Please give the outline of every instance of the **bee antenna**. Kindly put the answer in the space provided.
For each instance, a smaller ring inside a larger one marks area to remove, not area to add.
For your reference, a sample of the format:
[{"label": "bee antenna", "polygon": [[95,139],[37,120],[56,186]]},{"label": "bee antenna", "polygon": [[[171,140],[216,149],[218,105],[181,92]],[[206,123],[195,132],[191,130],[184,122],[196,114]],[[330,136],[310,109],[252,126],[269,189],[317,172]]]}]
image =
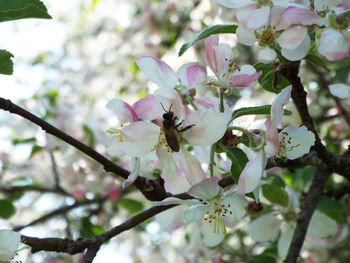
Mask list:
[{"label": "bee antenna", "polygon": [[165,112],[168,112],[164,107],[162,103],[160,103],[161,106]]},{"label": "bee antenna", "polygon": [[170,112],[171,109],[173,105],[172,103],[169,108],[168,112]]}]

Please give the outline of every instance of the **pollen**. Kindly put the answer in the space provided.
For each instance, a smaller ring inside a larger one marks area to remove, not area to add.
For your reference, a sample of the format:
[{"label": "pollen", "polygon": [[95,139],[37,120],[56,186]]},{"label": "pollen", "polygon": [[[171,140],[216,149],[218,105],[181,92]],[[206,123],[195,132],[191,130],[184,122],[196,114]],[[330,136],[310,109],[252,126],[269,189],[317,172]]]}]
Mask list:
[{"label": "pollen", "polygon": [[213,224],[213,233],[215,234],[226,233],[226,229],[224,219],[227,215],[232,215],[233,213],[230,208],[230,204],[220,204],[214,200],[210,200],[209,203],[211,205],[212,209],[211,211],[207,212],[203,219],[205,221],[209,223],[209,224]]},{"label": "pollen", "polygon": [[287,157],[287,152],[291,152],[294,149],[300,146],[300,144],[297,144],[293,145],[293,142],[292,137],[289,136],[288,132],[283,131],[282,133],[282,137],[280,139],[279,143],[279,147],[277,155],[281,158],[285,158],[285,160],[288,156]]}]

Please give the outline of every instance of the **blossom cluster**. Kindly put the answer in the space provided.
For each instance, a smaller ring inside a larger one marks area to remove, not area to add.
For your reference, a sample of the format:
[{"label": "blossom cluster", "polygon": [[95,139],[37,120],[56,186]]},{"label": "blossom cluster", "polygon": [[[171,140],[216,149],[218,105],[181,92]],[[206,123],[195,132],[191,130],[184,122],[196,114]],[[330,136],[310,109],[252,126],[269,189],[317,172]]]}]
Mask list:
[{"label": "blossom cluster", "polygon": [[[225,101],[225,95],[231,94],[233,90],[253,87],[262,75],[253,65],[239,65],[234,61],[230,44],[220,42],[218,35],[211,35],[206,39],[205,52],[205,59],[214,76],[210,79],[207,74],[207,67],[198,63],[183,64],[175,73],[166,62],[151,56],[140,56],[135,59],[136,64],[148,80],[158,87],[155,91],[131,105],[119,99],[113,99],[106,106],[118,116],[120,128],[112,128],[107,131],[114,136],[114,141],[107,151],[113,156],[127,155],[132,157],[132,172],[124,184],[124,188],[131,185],[142,171],[141,166],[141,159],[151,160],[155,168],[160,169],[166,190],[172,194],[187,192],[194,199],[184,200],[174,197],[167,198],[154,205],[181,205],[181,209],[165,212],[172,214],[165,219],[174,218],[167,225],[172,230],[184,224],[200,222],[203,245],[211,247],[216,246],[224,240],[226,232],[226,225],[231,226],[245,216],[248,202],[253,201],[259,203],[263,186],[270,183],[266,177],[265,169],[268,159],[276,158],[294,160],[308,153],[315,142],[315,135],[305,126],[283,126],[284,107],[290,102],[292,85],[285,87],[274,98],[271,106],[270,117],[265,120],[265,126],[253,131],[241,127],[231,126],[233,110]],[[343,23],[335,22],[334,17],[347,10],[339,0],[334,6],[328,6],[316,0],[312,7],[291,1],[217,0],[219,4],[233,9],[234,18],[238,26],[236,33],[238,41],[246,45],[259,45],[258,60],[266,62],[276,61],[280,62],[301,60],[316,48],[320,54],[330,60],[336,60],[349,56],[350,52],[348,32]],[[230,165],[229,154],[226,155],[226,169],[218,165],[228,147],[221,140],[235,129],[248,137],[248,143],[238,139],[233,145],[242,151],[247,159],[233,189],[225,192],[220,186],[220,178]],[[257,241],[275,240],[279,231],[279,227],[268,236],[264,231],[274,225],[281,226],[281,218],[267,215],[250,222],[250,236]],[[285,257],[295,225],[288,221],[279,240],[279,254],[281,258]],[[317,221],[333,226],[326,234],[321,230],[314,236],[325,237],[334,234],[338,225],[324,214],[317,212],[314,217],[314,228],[318,230]],[[348,91],[348,87],[339,84],[330,88],[334,96],[341,96]],[[289,209],[281,211],[281,217],[298,207],[287,201]],[[311,40],[310,33],[314,33],[315,37]],[[180,217],[182,222],[174,222]]]}]

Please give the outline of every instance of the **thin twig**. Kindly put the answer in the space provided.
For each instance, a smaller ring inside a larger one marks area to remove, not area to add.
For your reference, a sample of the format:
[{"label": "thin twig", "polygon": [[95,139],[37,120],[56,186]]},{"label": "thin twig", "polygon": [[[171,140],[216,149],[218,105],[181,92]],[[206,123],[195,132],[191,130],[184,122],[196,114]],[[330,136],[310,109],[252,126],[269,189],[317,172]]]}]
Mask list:
[{"label": "thin twig", "polygon": [[342,116],[345,120],[348,126],[350,127],[350,115],[341,103],[339,98],[335,96],[330,92],[329,85],[328,81],[326,80],[324,72],[323,72],[313,64],[309,62],[307,62],[308,65],[312,70],[318,77],[320,85],[324,90],[326,90],[329,95],[335,102],[342,115]]},{"label": "thin twig", "polygon": [[[128,171],[117,165],[99,153],[92,148],[86,145],[48,123],[47,122],[15,104],[10,101],[0,97],[0,109],[7,111],[11,113],[16,114],[26,119],[42,128],[43,130],[52,135],[71,145],[80,151],[84,153],[96,161],[101,164],[106,172],[112,172],[120,176],[125,179],[127,179],[129,175]],[[134,183],[134,184],[142,193],[148,200],[155,201],[159,201],[163,199],[168,196],[163,186],[159,184],[157,180],[150,179],[139,176]]]},{"label": "thin twig", "polygon": [[305,200],[304,205],[300,214],[297,221],[297,225],[295,230],[285,263],[296,263],[300,253],[301,248],[302,248],[307,231],[311,218],[316,208],[318,202],[323,192],[324,187],[328,178],[330,174],[328,171],[320,170],[317,169],[315,172],[315,176],[312,183],[309,191]]},{"label": "thin twig", "polygon": [[75,208],[83,206],[97,203],[98,204],[102,201],[100,200],[104,200],[107,198],[98,198],[100,199],[87,200],[80,202],[75,202],[74,204],[67,206],[62,207],[54,210],[47,214],[33,221],[28,224],[20,226],[18,226],[13,229],[15,231],[19,231],[27,227],[43,222],[55,216],[59,215],[63,215],[69,211]]}]

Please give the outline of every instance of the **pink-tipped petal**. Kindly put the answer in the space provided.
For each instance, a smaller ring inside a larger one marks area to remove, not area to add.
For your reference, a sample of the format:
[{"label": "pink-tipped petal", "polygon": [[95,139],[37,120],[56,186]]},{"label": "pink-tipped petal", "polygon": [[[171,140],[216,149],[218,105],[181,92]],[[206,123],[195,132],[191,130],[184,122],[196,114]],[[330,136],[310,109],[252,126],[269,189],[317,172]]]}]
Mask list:
[{"label": "pink-tipped petal", "polygon": [[122,123],[129,122],[133,122],[138,121],[138,119],[137,115],[131,106],[127,103],[119,99],[113,99],[107,103],[106,107],[116,113],[117,116],[121,124]]},{"label": "pink-tipped petal", "polygon": [[240,145],[240,147],[246,154],[249,160],[246,165],[241,174],[238,183],[238,192],[242,195],[253,191],[257,187],[259,186],[260,180],[265,168],[266,163],[266,159],[264,151],[256,152],[244,145]]},{"label": "pink-tipped petal", "polygon": [[147,95],[146,97],[137,101],[132,107],[139,118],[140,118],[144,120],[149,120],[149,121],[153,120],[158,119],[161,117],[164,112],[160,104],[153,95]]},{"label": "pink-tipped petal", "polygon": [[219,192],[219,184],[218,186],[219,178],[217,177],[212,177],[214,178],[209,178],[205,179],[198,183],[192,186],[188,192],[188,194],[198,199],[205,200],[210,200],[216,196]]},{"label": "pink-tipped petal", "polygon": [[319,15],[307,8],[300,7],[296,6],[291,6],[282,11],[281,16],[283,20],[290,25],[292,24],[313,25],[311,24],[321,25],[322,23],[322,19]]},{"label": "pink-tipped petal", "polygon": [[205,80],[207,76],[207,72],[205,67],[202,66],[197,63],[189,63],[180,67],[176,74],[179,78],[180,79],[182,84],[186,86],[188,89],[192,88],[201,83]]},{"label": "pink-tipped petal", "polygon": [[268,158],[274,156],[278,153],[279,146],[279,142],[278,131],[276,127],[271,119],[267,119],[265,123],[267,129],[266,132],[266,146],[264,147],[265,153]]},{"label": "pink-tipped petal", "polygon": [[256,72],[255,68],[253,66],[249,65],[243,65],[240,70],[238,70],[234,71],[234,72],[230,78],[230,85],[234,87],[249,87],[255,85],[257,81],[262,73],[263,72]]},{"label": "pink-tipped petal", "polygon": [[135,61],[138,66],[144,74],[148,80],[153,82],[161,88],[173,89],[177,85],[178,79],[176,75],[173,71],[169,66],[169,65],[164,62],[163,61],[151,56],[140,56],[135,59]]},{"label": "pink-tipped petal", "polygon": [[275,125],[278,126],[280,125],[284,114],[284,106],[290,101],[292,86],[290,85],[284,89],[277,95],[275,97],[272,104],[271,109],[271,118]]},{"label": "pink-tipped petal", "polygon": [[307,29],[303,27],[299,26],[293,26],[295,27],[291,27],[283,32],[279,37],[277,41],[281,48],[288,49],[294,49],[301,45],[301,44],[307,36]]},{"label": "pink-tipped petal", "polygon": [[207,39],[206,44],[206,59],[209,66],[213,71],[216,75],[217,73],[217,61],[216,54],[214,51],[214,47],[218,47],[217,46],[219,42],[219,37],[216,35],[212,35]]},{"label": "pink-tipped petal", "polygon": [[320,44],[318,48],[318,52],[319,51],[321,55],[325,56],[328,60],[333,61],[341,59],[350,55],[350,48],[349,44],[342,33],[333,29],[327,29],[322,32],[322,34],[320,40]]}]

